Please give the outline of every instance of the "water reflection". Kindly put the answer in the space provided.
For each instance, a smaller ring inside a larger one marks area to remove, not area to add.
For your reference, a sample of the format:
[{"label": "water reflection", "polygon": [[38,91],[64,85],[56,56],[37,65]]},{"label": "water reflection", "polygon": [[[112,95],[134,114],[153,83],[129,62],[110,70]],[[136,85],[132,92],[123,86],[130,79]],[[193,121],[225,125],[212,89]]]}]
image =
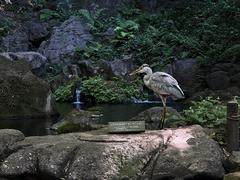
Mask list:
[{"label": "water reflection", "polygon": [[0,120],[0,128],[3,129],[15,129],[19,130],[23,132],[25,136],[40,136],[48,134],[50,134],[50,128],[52,124],[58,121],[56,116],[51,118],[36,118],[32,119],[28,118],[24,119],[6,119]]},{"label": "water reflection", "polygon": [[[57,108],[61,115],[60,117],[45,118],[35,119],[27,119],[1,120],[0,118],[0,128],[2,129],[6,128],[11,129],[17,129],[21,131],[26,135],[24,136],[40,136],[44,135],[51,134],[50,128],[52,124],[56,123],[60,119],[74,108],[72,103],[62,103],[61,104],[57,104]],[[110,121],[126,121],[137,115],[139,113],[151,107],[160,106],[161,106],[161,103],[149,103],[143,104],[145,103],[142,103],[138,104],[126,104],[106,105],[102,105],[94,107],[87,107],[86,105],[82,105],[80,109],[99,111],[104,116],[100,119],[101,123],[105,123],[105,124]],[[168,102],[168,106],[170,106],[174,108],[179,111],[180,111],[185,107],[180,103],[172,101]]]}]

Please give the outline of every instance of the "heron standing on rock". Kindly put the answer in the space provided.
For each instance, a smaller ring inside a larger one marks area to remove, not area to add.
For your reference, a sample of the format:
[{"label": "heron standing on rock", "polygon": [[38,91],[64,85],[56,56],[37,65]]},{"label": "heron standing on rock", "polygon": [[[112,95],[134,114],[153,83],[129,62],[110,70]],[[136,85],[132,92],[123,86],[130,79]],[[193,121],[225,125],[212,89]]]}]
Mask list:
[{"label": "heron standing on rock", "polygon": [[177,81],[170,75],[164,72],[157,72],[153,73],[151,68],[150,68],[148,64],[144,64],[130,74],[130,76],[136,74],[140,74],[144,73],[145,74],[143,79],[144,83],[149,89],[153,90],[155,94],[156,94],[160,97],[163,104],[163,111],[161,117],[162,117],[161,120],[162,120],[159,125],[159,128],[163,129],[165,119],[166,117],[166,105],[167,97],[170,96],[175,100],[178,99],[182,99],[184,98],[184,94]]}]

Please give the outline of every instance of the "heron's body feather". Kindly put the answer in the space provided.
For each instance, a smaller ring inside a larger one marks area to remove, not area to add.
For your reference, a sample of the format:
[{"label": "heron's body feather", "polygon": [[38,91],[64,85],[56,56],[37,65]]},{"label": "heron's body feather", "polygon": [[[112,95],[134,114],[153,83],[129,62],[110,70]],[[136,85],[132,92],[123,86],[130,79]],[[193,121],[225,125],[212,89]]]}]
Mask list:
[{"label": "heron's body feather", "polygon": [[165,95],[166,96],[170,96],[175,100],[184,98],[184,94],[177,81],[170,75],[164,72],[157,72],[153,73],[147,73],[144,77],[144,82],[145,84],[148,88],[153,90],[157,95],[161,96]]}]

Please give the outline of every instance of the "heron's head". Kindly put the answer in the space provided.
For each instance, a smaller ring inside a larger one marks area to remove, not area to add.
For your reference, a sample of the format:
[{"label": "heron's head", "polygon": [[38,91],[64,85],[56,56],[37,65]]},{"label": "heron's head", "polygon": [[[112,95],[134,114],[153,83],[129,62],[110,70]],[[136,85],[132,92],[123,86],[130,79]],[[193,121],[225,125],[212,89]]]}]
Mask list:
[{"label": "heron's head", "polygon": [[152,72],[152,71],[148,64],[144,64],[142,65],[137,69],[128,75],[130,75],[131,76],[137,74],[147,73]]}]

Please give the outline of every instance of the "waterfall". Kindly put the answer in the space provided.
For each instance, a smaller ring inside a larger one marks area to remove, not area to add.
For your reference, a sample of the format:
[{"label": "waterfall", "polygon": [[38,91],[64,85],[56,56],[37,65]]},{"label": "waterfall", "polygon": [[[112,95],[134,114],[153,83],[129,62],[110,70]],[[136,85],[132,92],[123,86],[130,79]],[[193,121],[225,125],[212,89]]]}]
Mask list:
[{"label": "waterfall", "polygon": [[72,103],[74,104],[76,109],[81,109],[81,104],[82,104],[84,103],[80,101],[81,90],[78,88],[76,88],[75,93],[75,102]]}]

